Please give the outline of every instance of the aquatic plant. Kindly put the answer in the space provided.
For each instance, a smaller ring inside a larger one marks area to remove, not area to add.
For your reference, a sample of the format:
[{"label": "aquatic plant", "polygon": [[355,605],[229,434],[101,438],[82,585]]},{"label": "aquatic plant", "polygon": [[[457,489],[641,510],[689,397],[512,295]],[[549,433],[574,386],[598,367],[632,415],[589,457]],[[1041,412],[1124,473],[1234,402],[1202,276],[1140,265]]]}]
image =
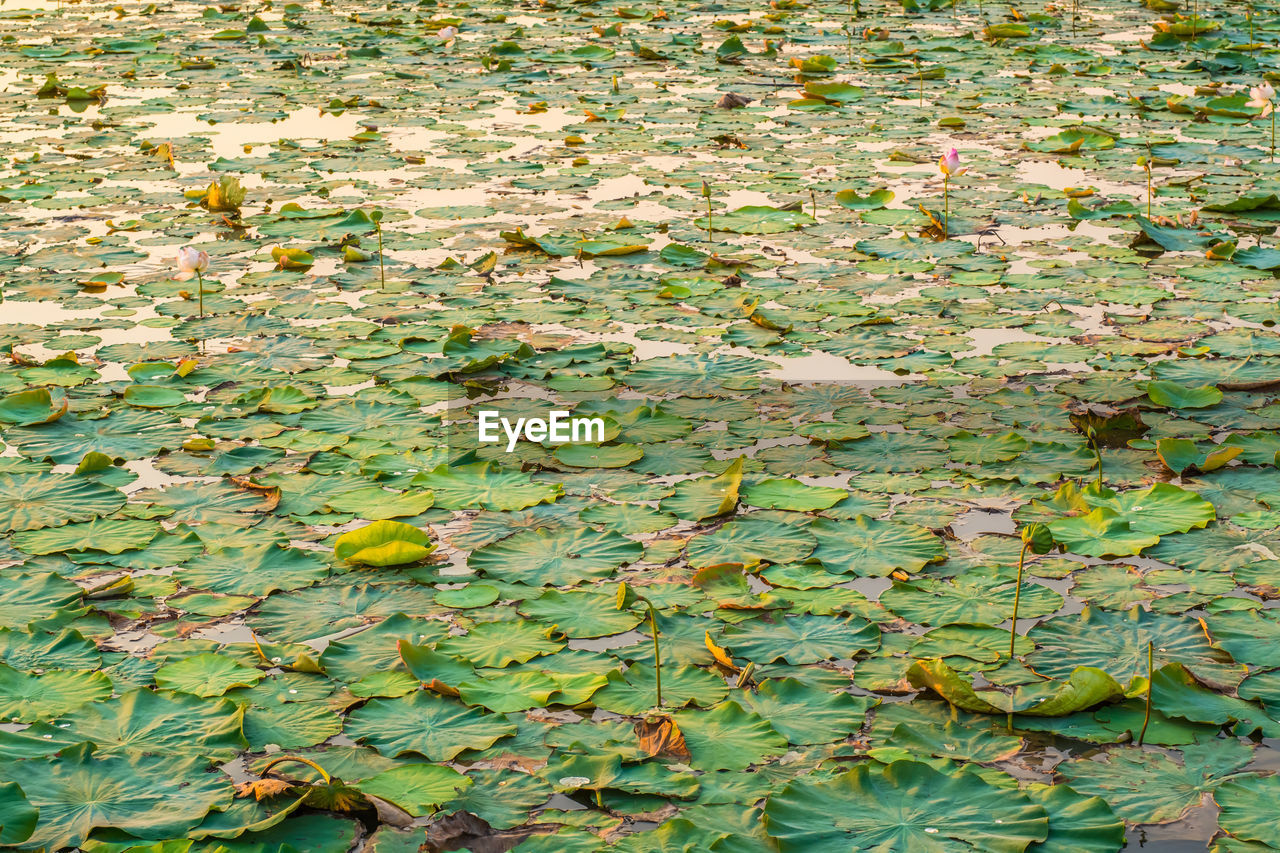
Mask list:
[{"label": "aquatic plant", "polygon": [[1048,553],[1054,546],[1052,534],[1048,526],[1042,523],[1033,523],[1023,527],[1020,536],[1021,544],[1017,566],[1015,595],[1010,624],[1009,659],[1013,660],[1015,656],[1016,629],[1023,585],[1023,572],[1027,551],[1040,555]]},{"label": "aquatic plant", "polygon": [[175,261],[179,274],[175,277],[181,280],[187,280],[194,276],[198,283],[198,306],[199,316],[204,317],[204,296],[203,273],[209,269],[210,259],[208,253],[190,246],[180,249]]},{"label": "aquatic plant", "polygon": [[949,214],[949,205],[950,183],[952,178],[961,176],[968,171],[968,167],[960,167],[960,158],[955,148],[951,148],[948,152],[941,156],[938,161],[938,167],[944,178],[944,215],[942,225],[942,235],[944,239],[948,237],[950,229]]},{"label": "aquatic plant", "polygon": [[374,225],[377,238],[380,284],[380,289],[385,290],[386,285],[382,230],[381,223],[383,218],[383,214],[381,210],[374,210],[369,217]]},{"label": "aquatic plant", "polygon": [[1274,163],[1276,146],[1276,129],[1274,104],[1275,90],[1270,84],[1265,81],[1249,89],[1250,99],[1246,105],[1260,109],[1262,117],[1270,117],[1271,123],[1270,158]]},{"label": "aquatic plant", "polygon": [[662,684],[662,672],[658,625],[656,611],[650,599],[636,592],[633,586],[623,582],[618,587],[616,599],[616,609],[621,610],[629,609],[638,603],[642,604],[646,607],[653,644],[656,703],[657,708],[663,707]]}]

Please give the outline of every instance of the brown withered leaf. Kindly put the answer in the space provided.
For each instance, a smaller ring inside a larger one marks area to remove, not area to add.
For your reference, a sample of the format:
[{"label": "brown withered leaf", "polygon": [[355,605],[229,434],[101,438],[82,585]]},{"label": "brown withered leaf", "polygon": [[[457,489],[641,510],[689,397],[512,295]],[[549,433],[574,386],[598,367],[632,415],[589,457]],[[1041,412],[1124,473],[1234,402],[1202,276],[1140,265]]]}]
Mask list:
[{"label": "brown withered leaf", "polygon": [[670,716],[661,716],[638,721],[635,725],[635,731],[639,740],[640,747],[652,756],[666,756],[683,760],[691,760],[691,755],[679,727]]},{"label": "brown withered leaf", "polygon": [[236,785],[235,790],[236,797],[243,798],[251,796],[257,801],[265,800],[293,792],[295,787],[294,783],[279,779],[271,778],[264,778]]},{"label": "brown withered leaf", "polygon": [[755,99],[734,93],[729,92],[724,94],[716,101],[715,106],[722,109],[733,109],[745,107]]},{"label": "brown withered leaf", "polygon": [[1151,428],[1145,424],[1137,407],[1117,410],[1109,407],[1085,404],[1077,404],[1068,414],[1069,420],[1073,426],[1093,444],[1109,448],[1122,449],[1128,447],[1128,442],[1145,434]]},{"label": "brown withered leaf", "polygon": [[704,641],[706,646],[713,656],[717,664],[732,672],[737,673],[741,669],[733,662],[732,658],[726,650],[715,643],[711,636],[710,632],[704,632]]}]

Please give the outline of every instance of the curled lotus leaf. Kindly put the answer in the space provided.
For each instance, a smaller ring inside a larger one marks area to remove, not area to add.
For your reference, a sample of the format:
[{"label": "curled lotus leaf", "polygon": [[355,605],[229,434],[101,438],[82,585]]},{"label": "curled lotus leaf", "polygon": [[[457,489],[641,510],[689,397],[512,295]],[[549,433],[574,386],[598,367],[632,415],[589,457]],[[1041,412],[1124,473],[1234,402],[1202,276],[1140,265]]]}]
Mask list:
[{"label": "curled lotus leaf", "polygon": [[1022,714],[1032,716],[1064,716],[1107,702],[1123,698],[1125,694],[1124,688],[1108,673],[1093,667],[1077,667],[1070,672],[1064,681],[1021,685],[1010,693],[992,689],[976,690],[969,679],[952,669],[941,658],[915,662],[908,671],[908,679],[913,686],[929,688],[956,707],[969,712],[989,714]]},{"label": "curled lotus leaf", "polygon": [[334,552],[337,557],[351,563],[379,566],[395,566],[419,562],[431,554],[435,547],[425,532],[411,525],[390,520],[380,520],[361,528],[343,534],[335,541]]}]

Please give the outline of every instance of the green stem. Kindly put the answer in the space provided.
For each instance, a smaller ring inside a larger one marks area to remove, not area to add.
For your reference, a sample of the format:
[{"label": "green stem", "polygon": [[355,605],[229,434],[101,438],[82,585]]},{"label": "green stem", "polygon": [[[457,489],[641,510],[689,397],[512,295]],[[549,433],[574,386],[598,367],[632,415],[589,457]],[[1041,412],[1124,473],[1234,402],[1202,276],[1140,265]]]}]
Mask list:
[{"label": "green stem", "polygon": [[849,18],[846,25],[847,43],[847,49],[850,61],[852,61],[853,51],[853,22],[854,18],[853,5],[853,0],[849,0],[848,5],[848,14]]},{"label": "green stem", "polygon": [[648,607],[650,626],[653,637],[655,662],[656,692],[657,705],[660,709],[663,705],[662,696],[661,667],[659,640],[659,634],[656,622],[656,614],[652,604],[646,600],[646,604]]},{"label": "green stem", "polygon": [[1153,674],[1153,641],[1149,641],[1148,646],[1148,683],[1143,724],[1138,739],[1138,744],[1141,748],[1144,742],[1146,732],[1149,724],[1152,707],[1152,698],[1153,686],[1152,682]]},{"label": "green stem", "polygon": [[1028,543],[1024,542],[1019,557],[1014,605],[1010,630],[1009,657],[1011,662],[1014,658],[1016,637],[1016,625],[1019,607],[1025,557],[1028,547]]},{"label": "green stem", "polygon": [[204,315],[203,302],[203,281],[201,272],[196,269],[196,274],[198,282],[198,301],[199,315],[202,319]]},{"label": "green stem", "polygon": [[1274,164],[1276,144],[1276,125],[1274,104],[1268,101],[1271,114],[1271,140],[1270,159]]},{"label": "green stem", "polygon": [[816,196],[815,192],[811,187],[810,191],[811,197],[811,201],[813,212],[813,218],[817,221],[817,213]]},{"label": "green stem", "polygon": [[713,239],[712,232],[712,206],[710,197],[708,195],[707,199],[708,221],[708,239],[709,243]]},{"label": "green stem", "polygon": [[375,225],[378,241],[378,248],[381,290],[385,290],[385,271],[383,255],[383,244],[380,220]]},{"label": "green stem", "polygon": [[331,779],[330,775],[320,766],[311,760],[298,756],[289,756],[285,755],[274,759],[267,763],[262,769],[259,774],[260,777],[265,777],[272,768],[280,763],[289,762],[301,763],[311,767],[317,771],[321,776],[326,784],[330,783]]},{"label": "green stem", "polygon": [[944,177],[944,209],[943,236],[944,240],[949,238],[949,174]]},{"label": "green stem", "polygon": [[1150,219],[1152,214],[1152,199],[1153,195],[1152,180],[1152,174],[1149,164],[1146,169],[1148,178],[1147,185],[1148,183],[1148,219]]},{"label": "green stem", "polygon": [[1103,486],[1103,463],[1100,445],[1095,441],[1093,446],[1097,465],[1097,485],[1099,490],[1101,490]]}]

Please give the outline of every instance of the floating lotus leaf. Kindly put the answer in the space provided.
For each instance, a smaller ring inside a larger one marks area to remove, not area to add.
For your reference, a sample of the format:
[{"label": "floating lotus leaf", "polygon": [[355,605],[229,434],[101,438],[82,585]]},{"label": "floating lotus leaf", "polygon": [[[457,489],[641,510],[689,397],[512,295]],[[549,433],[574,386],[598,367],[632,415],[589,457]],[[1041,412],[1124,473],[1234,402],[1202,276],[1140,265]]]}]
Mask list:
[{"label": "floating lotus leaf", "polygon": [[484,749],[501,738],[515,733],[516,727],[500,716],[468,708],[455,700],[435,697],[425,692],[419,691],[402,698],[388,699],[373,699],[350,715],[346,730],[347,735],[356,740],[367,743],[383,754],[392,757],[408,753],[422,756],[431,761],[447,761],[466,749]]},{"label": "floating lotus leaf", "polygon": [[1129,750],[1115,752],[1106,757],[1073,760],[1058,767],[1058,771],[1072,788],[1082,794],[1103,797],[1119,816],[1137,823],[1166,823],[1178,820],[1191,808],[1200,804],[1205,793],[1210,793],[1249,762],[1252,753],[1250,748],[1233,739],[1183,747],[1177,761],[1164,753]]},{"label": "floating lotus leaf", "polygon": [[1182,663],[1200,678],[1214,685],[1238,683],[1241,671],[1231,665],[1227,654],[1212,646],[1202,623],[1190,618],[1160,615],[1135,607],[1126,612],[1106,611],[1087,606],[1078,614],[1060,615],[1039,624],[1027,634],[1037,648],[1027,659],[1035,671],[1053,678],[1064,679],[1078,666],[1094,667],[1107,673],[1119,682],[1126,683],[1135,676],[1146,676],[1148,642],[1154,645],[1154,663],[1158,667],[1175,662]]},{"label": "floating lotus leaf", "polygon": [[39,813],[37,808],[28,802],[20,786],[14,782],[0,783],[0,842],[11,845],[15,845],[29,838],[37,826]]},{"label": "floating lotus leaf", "polygon": [[798,525],[749,514],[741,519],[728,522],[714,532],[691,539],[686,551],[690,565],[698,567],[729,563],[752,565],[765,561],[773,563],[799,562],[809,556],[816,544],[814,537]]},{"label": "floating lotus leaf", "polygon": [[753,764],[760,764],[767,758],[782,754],[787,748],[787,740],[770,726],[767,721],[733,701],[727,701],[708,711],[696,710],[680,711],[673,716],[697,765],[710,769],[743,770]]},{"label": "floating lotus leaf", "polygon": [[124,504],[125,496],[119,491],[74,474],[17,475],[0,473],[0,525],[7,531],[18,531],[57,526],[72,521],[83,521],[113,513]]},{"label": "floating lotus leaf", "polygon": [[677,485],[674,494],[661,503],[662,510],[690,520],[700,521],[731,512],[737,506],[742,479],[743,462],[740,457],[718,476],[688,480]]},{"label": "floating lotus leaf", "polygon": [[[1172,533],[1184,533],[1192,529],[1204,527],[1216,517],[1214,506],[1194,492],[1166,483],[1158,483],[1148,489],[1100,496],[1092,493],[1085,493],[1085,500],[1088,504],[1111,509],[1128,522],[1132,531],[1160,536]],[[1104,547],[1100,542],[1097,547]]]},{"label": "floating lotus leaf", "polygon": [[644,549],[641,544],[611,531],[596,531],[589,529],[556,531],[541,528],[524,532],[476,550],[468,562],[471,567],[493,577],[530,584],[572,585],[588,579],[608,577],[619,567],[637,559]]},{"label": "floating lotus leaf", "polygon": [[941,659],[915,662],[908,672],[908,678],[915,687],[928,687],[956,707],[969,712],[991,714],[1015,713],[1032,716],[1064,716],[1098,704],[1122,698],[1125,690],[1116,680],[1102,670],[1091,667],[1077,667],[1061,682],[1035,683],[1020,686],[1010,693],[993,690],[975,690],[970,681],[955,671]]},{"label": "floating lotus leaf", "polygon": [[227,761],[246,746],[242,732],[243,710],[226,700],[203,701],[192,695],[137,689],[103,702],[82,705],[74,711],[61,715],[57,724],[40,723],[0,740],[0,757],[22,758],[51,754],[67,746],[88,742],[93,744],[95,756],[128,756],[145,753],[184,757],[201,757],[211,761]]},{"label": "floating lotus leaf", "polygon": [[155,675],[157,686],[203,697],[220,696],[233,687],[251,686],[264,676],[260,670],[242,665],[229,658],[215,654],[204,654],[185,658],[160,668]]},{"label": "floating lotus leaf", "polygon": [[1152,402],[1158,405],[1181,409],[1194,409],[1215,406],[1223,400],[1223,392],[1212,386],[1203,386],[1196,388],[1189,388],[1172,381],[1154,381],[1147,384],[1146,391]]},{"label": "floating lotus leaf", "polygon": [[108,554],[119,554],[123,552],[145,548],[162,529],[158,523],[150,521],[107,519],[95,519],[87,522],[68,524],[63,526],[23,532],[15,534],[12,540],[17,547],[32,554],[48,554],[70,551],[99,551]]},{"label": "floating lotus leaf", "polygon": [[426,558],[435,548],[426,533],[415,527],[400,522],[381,520],[344,534],[334,542],[334,555],[348,562],[378,566],[394,566],[418,562]]},{"label": "floating lotus leaf", "polygon": [[1134,555],[1160,541],[1159,535],[1134,529],[1128,517],[1106,506],[1101,506],[1086,514],[1051,522],[1049,528],[1054,538],[1066,551],[1084,556],[1101,557],[1113,557]]},{"label": "floating lotus leaf", "polygon": [[68,614],[82,603],[82,590],[76,585],[52,573],[37,575],[26,575],[19,573],[0,576],[0,626],[7,628],[24,628],[44,620],[56,620],[60,614]]},{"label": "floating lotus leaf", "polygon": [[1208,449],[1201,448],[1193,440],[1165,438],[1156,441],[1156,452],[1161,461],[1169,471],[1177,475],[1209,473],[1223,467],[1243,452],[1244,448],[1236,446],[1212,447]]},{"label": "floating lotus leaf", "polygon": [[[1007,573],[978,570],[947,581],[924,578],[905,583],[896,582],[879,597],[879,602],[896,614],[915,622],[927,625],[968,624],[997,624],[1012,617],[1016,586]],[[1029,618],[1048,615],[1058,610],[1064,600],[1060,595],[1047,587],[1036,584],[1024,584],[1019,601],[1019,618]]]},{"label": "floating lotus leaf", "polygon": [[1246,774],[1222,784],[1214,791],[1213,796],[1220,809],[1219,825],[1237,839],[1245,841],[1258,841],[1266,845],[1273,840],[1271,814],[1275,807],[1278,780],[1273,776],[1266,777],[1250,774]]},{"label": "floating lotus leaf", "polygon": [[879,701],[842,692],[832,693],[807,685],[795,679],[768,679],[754,692],[744,692],[734,697],[744,708],[755,712],[794,745],[803,745],[832,742],[856,731],[861,727],[862,716]]},{"label": "floating lotus leaf", "polygon": [[230,805],[233,792],[229,779],[206,771],[199,761],[176,760],[171,756],[98,757],[87,745],[68,750],[55,759],[32,759],[19,767],[8,765],[6,773],[21,772],[23,793],[39,814],[39,822],[24,843],[25,847],[67,848],[79,846],[96,827],[120,828],[135,838],[157,840],[182,834],[200,822],[208,812]]},{"label": "floating lotus leaf", "polygon": [[519,606],[520,613],[529,618],[553,625],[566,636],[572,638],[597,637],[625,632],[639,624],[643,617],[638,611],[620,610],[616,607],[616,596],[607,590],[598,592],[588,590],[564,592],[554,589],[549,589],[537,598],[527,600]]},{"label": "floating lotus leaf", "polygon": [[737,656],[763,664],[781,659],[793,664],[813,663],[836,658],[850,658],[860,652],[876,650],[880,643],[880,633],[877,626],[860,619],[804,615],[772,620],[758,619],[726,629],[721,642]]},{"label": "floating lotus leaf", "polygon": [[37,459],[49,459],[58,464],[76,464],[89,452],[99,452],[111,458],[138,459],[152,456],[165,449],[176,449],[191,435],[191,431],[169,414],[138,409],[123,409],[96,421],[77,417],[63,417],[51,423],[6,430],[6,441],[18,447],[24,455]]},{"label": "floating lotus leaf", "polygon": [[494,463],[477,463],[453,468],[442,467],[416,477],[413,484],[429,489],[434,493],[436,504],[448,508],[470,508],[481,507],[493,510],[514,510],[554,501],[560,494],[559,488],[531,483],[525,476],[515,472],[503,471]]},{"label": "floating lotus leaf", "polygon": [[945,849],[940,842],[955,849],[1016,853],[1048,837],[1048,812],[1020,792],[991,786],[966,769],[943,773],[917,761],[904,760],[885,765],[866,763],[826,780],[804,779],[792,782],[769,798],[764,809],[765,830],[784,853],[826,848],[862,850],[893,849]]},{"label": "floating lotus leaf", "polygon": [[290,590],[306,586],[327,576],[330,570],[322,561],[299,549],[286,548],[271,544],[219,548],[216,553],[201,555],[185,562],[175,574],[184,585],[197,589],[214,589],[226,593],[254,595],[266,595],[277,590]]},{"label": "floating lotus leaf", "polygon": [[551,654],[563,648],[564,643],[552,637],[553,627],[523,621],[513,623],[489,622],[475,625],[467,634],[451,636],[436,644],[436,651],[471,661],[476,666],[504,667],[513,662],[523,663],[541,655]]},{"label": "floating lotus leaf", "polygon": [[885,576],[897,570],[918,571],[928,564],[943,558],[945,549],[940,539],[922,527],[891,521],[881,521],[860,515],[848,521],[831,521],[824,519],[808,528],[817,537],[818,547],[812,555],[829,570],[865,576]]},{"label": "floating lotus leaf", "polygon": [[[764,205],[748,205],[725,214],[713,215],[711,221],[711,229],[746,234],[773,234],[797,229],[815,222],[812,217],[798,210],[784,210]],[[705,228],[705,219],[701,222]]]},{"label": "floating lotus leaf", "polygon": [[804,511],[828,509],[848,497],[848,492],[842,489],[820,486],[811,486],[792,479],[769,479],[757,483],[745,489],[742,498],[744,503],[751,506],[774,509]]},{"label": "floating lotus leaf", "polygon": [[34,722],[58,717],[87,703],[105,700],[112,694],[111,682],[104,673],[72,670],[48,670],[38,674],[29,674],[0,663],[0,717],[20,722]]},{"label": "floating lotus leaf", "polygon": [[360,782],[359,788],[361,792],[390,802],[414,816],[430,815],[440,805],[453,799],[472,783],[469,779],[451,768],[425,764],[409,764],[390,769]]},{"label": "floating lotus leaf", "polygon": [[1026,789],[1028,797],[1047,811],[1049,816],[1049,838],[1028,848],[1036,853],[1074,853],[1078,851],[1116,851],[1124,845],[1125,825],[1103,798],[1085,796],[1064,785],[1042,785],[1034,784]]},{"label": "floating lotus leaf", "polygon": [[1280,731],[1280,723],[1269,718],[1261,708],[1243,699],[1219,694],[1201,685],[1183,665],[1174,663],[1160,668],[1152,677],[1152,707],[1169,717],[1222,726],[1230,724],[1242,736],[1260,729],[1265,736],[1273,736]]},{"label": "floating lotus leaf", "polygon": [[56,399],[48,388],[37,388],[8,395],[0,399],[0,421],[17,426],[30,426],[49,423],[63,416],[68,410],[69,402],[65,395],[61,395]]}]

